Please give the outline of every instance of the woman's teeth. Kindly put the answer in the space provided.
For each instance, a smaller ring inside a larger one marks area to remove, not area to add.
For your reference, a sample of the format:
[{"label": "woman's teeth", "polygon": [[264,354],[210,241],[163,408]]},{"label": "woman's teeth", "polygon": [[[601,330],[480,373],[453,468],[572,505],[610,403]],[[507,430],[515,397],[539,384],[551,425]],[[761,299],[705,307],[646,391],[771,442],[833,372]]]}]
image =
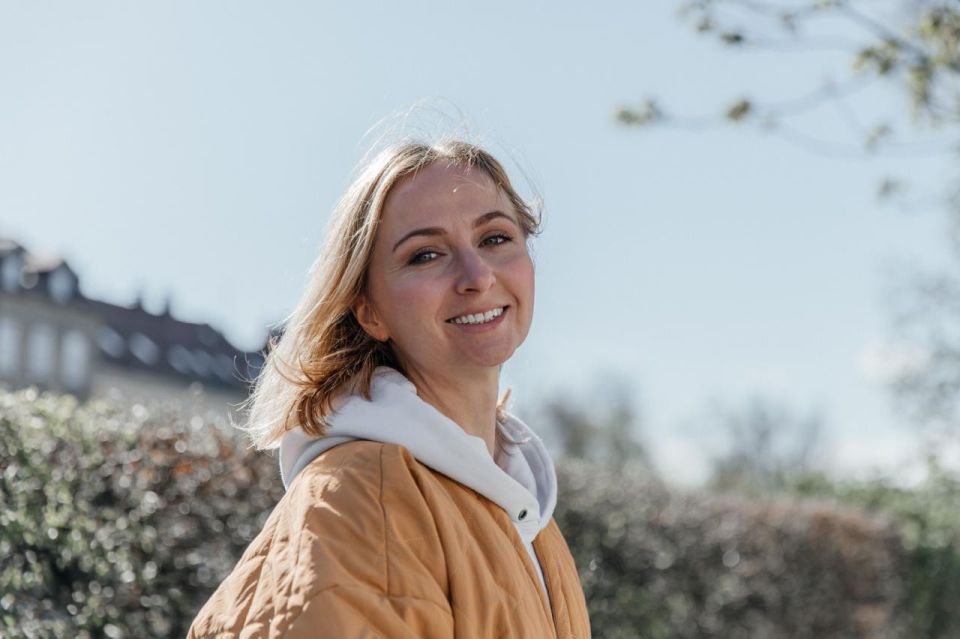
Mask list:
[{"label": "woman's teeth", "polygon": [[506,307],[501,307],[479,314],[469,314],[452,319],[451,322],[457,324],[479,324],[488,322],[501,315],[504,311]]}]

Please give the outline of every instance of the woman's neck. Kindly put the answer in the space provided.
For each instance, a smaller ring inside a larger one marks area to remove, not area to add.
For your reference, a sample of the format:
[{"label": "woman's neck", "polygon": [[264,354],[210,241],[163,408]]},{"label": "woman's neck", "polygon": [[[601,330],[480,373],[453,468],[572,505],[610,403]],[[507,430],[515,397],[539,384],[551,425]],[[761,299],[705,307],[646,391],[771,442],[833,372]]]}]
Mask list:
[{"label": "woman's neck", "polygon": [[499,369],[493,369],[473,375],[432,375],[413,370],[406,371],[408,377],[414,384],[420,397],[458,425],[468,434],[479,437],[484,441],[492,457],[495,452],[496,424],[496,415],[499,387]]}]

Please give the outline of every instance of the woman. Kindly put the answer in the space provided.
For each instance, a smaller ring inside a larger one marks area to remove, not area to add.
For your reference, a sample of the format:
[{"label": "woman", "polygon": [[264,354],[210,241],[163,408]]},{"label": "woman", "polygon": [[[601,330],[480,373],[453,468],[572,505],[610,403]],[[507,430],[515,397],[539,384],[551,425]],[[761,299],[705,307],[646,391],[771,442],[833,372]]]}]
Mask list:
[{"label": "woman", "polygon": [[538,230],[538,217],[514,190],[500,163],[482,149],[461,141],[432,146],[411,143],[388,148],[367,165],[339,203],[325,249],[311,271],[310,285],[270,355],[251,398],[251,430],[258,448],[278,447],[286,493],[255,540],[194,621],[189,637],[383,637],[388,638],[589,637],[590,629],[583,595],[571,554],[551,516],[557,499],[554,467],[540,439],[497,401],[500,368],[529,333],[534,301],[534,269],[526,243]]}]

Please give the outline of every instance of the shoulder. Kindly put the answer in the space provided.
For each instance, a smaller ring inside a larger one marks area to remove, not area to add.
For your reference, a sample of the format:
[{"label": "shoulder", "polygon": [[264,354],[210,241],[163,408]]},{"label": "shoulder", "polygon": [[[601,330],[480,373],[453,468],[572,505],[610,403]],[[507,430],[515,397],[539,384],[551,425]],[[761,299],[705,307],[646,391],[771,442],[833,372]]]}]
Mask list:
[{"label": "shoulder", "polygon": [[[412,568],[425,568],[413,560],[420,551],[439,549],[431,540],[435,516],[424,497],[420,486],[430,482],[429,471],[420,465],[404,447],[366,440],[340,444],[317,457],[301,471],[276,507],[265,526],[198,616],[194,626],[208,630],[260,626],[270,627],[299,615],[305,605],[327,591],[363,586],[390,597],[398,588],[397,577]],[[443,561],[428,567],[431,579],[420,579],[416,595],[442,602],[433,578],[442,577]]]},{"label": "shoulder", "polygon": [[312,461],[294,481],[287,494],[278,506],[284,513],[283,548],[274,548],[273,559],[289,570],[291,581],[287,591],[308,593],[352,583],[374,584],[386,594],[396,590],[396,571],[390,567],[408,564],[420,546],[436,535],[435,519],[438,515],[429,496],[438,480],[402,446],[368,441],[356,441],[337,446]]},{"label": "shoulder", "polygon": [[311,486],[323,485],[329,483],[331,479],[348,477],[363,481],[375,479],[385,472],[396,473],[406,467],[411,468],[419,464],[405,447],[394,444],[364,440],[356,440],[335,446],[316,457],[303,469],[293,481],[287,494],[294,495],[304,491],[309,491]]},{"label": "shoulder", "polygon": [[373,509],[368,512],[358,506],[366,502],[370,507],[388,501],[386,505],[395,510],[407,501],[414,500],[425,490],[429,490],[439,480],[434,472],[417,461],[404,446],[365,440],[358,440],[336,446],[311,461],[294,480],[278,507],[299,514],[317,510],[322,517],[328,517],[332,509],[346,508],[354,519],[366,516],[380,517],[379,510]]}]

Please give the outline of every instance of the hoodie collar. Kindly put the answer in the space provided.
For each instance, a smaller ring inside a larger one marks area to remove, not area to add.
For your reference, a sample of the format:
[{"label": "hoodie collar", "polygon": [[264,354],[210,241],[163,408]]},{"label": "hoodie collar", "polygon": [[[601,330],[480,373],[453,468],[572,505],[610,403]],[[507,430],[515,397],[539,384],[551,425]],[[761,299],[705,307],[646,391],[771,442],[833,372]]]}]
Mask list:
[{"label": "hoodie collar", "polygon": [[289,488],[297,474],[321,453],[339,444],[358,439],[376,441],[404,446],[419,462],[474,490],[503,508],[524,538],[535,536],[548,523],[556,504],[557,483],[554,465],[541,439],[520,420],[508,412],[506,421],[498,426],[501,434],[511,444],[491,457],[483,439],[468,434],[458,425],[419,397],[413,383],[395,369],[381,366],[376,369],[372,381],[370,402],[358,394],[347,397],[329,417],[327,434],[319,438],[309,436],[300,428],[287,432],[281,440],[279,453],[281,474],[285,488]]}]

